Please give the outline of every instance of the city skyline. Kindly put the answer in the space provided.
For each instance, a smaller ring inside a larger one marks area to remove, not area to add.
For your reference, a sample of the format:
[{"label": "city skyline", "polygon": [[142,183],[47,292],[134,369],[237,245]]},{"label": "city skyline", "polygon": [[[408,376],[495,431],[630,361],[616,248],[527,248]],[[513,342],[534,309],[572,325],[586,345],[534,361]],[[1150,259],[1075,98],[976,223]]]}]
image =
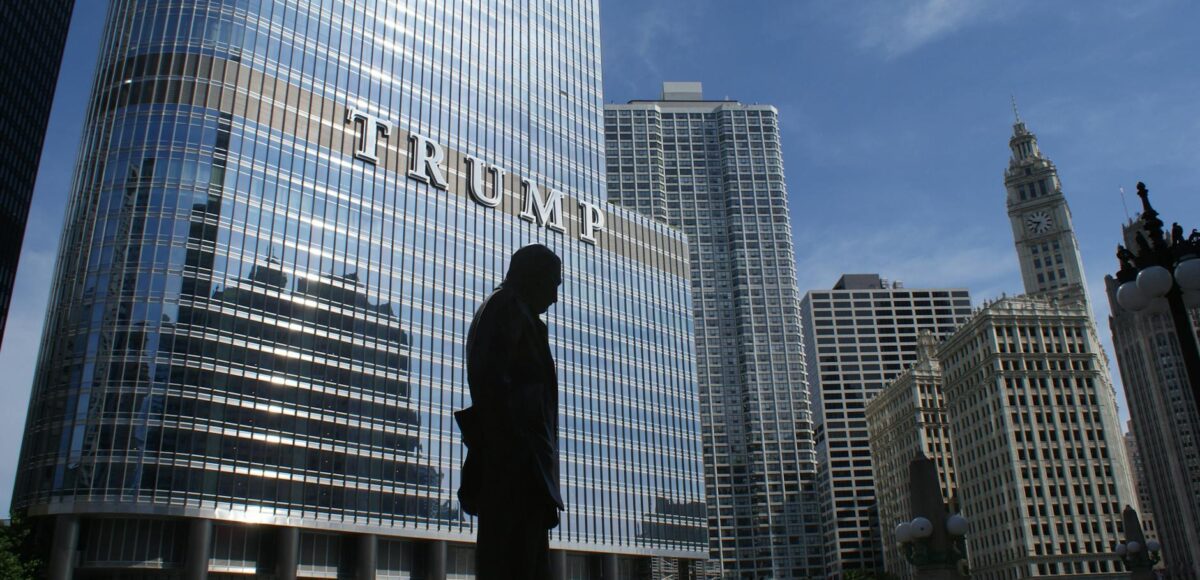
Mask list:
[{"label": "city skyline", "polygon": [[[1071,200],[1092,296],[1101,296],[1103,275],[1116,269],[1111,250],[1125,216],[1116,187],[1126,186],[1130,213],[1137,211],[1131,185],[1140,178],[1149,183],[1160,211],[1183,220],[1200,212],[1200,197],[1190,194],[1200,182],[1200,168],[1187,139],[1195,129],[1196,64],[1177,56],[1195,53],[1198,41],[1183,33],[1192,19],[1179,17],[1180,10],[1196,11],[1178,2],[1157,2],[1137,8],[1106,2],[1085,13],[1071,5],[1046,7],[1033,14],[1029,2],[936,12],[937,2],[914,2],[883,10],[875,3],[845,14],[823,9],[794,9],[760,22],[767,12],[744,9],[733,15],[705,3],[688,12],[663,3],[643,7],[611,2],[601,7],[607,103],[652,95],[663,80],[702,80],[712,95],[732,94],[747,103],[768,102],[778,107],[792,202],[800,292],[824,287],[842,271],[877,272],[913,286],[963,286],[980,300],[1020,292],[1020,278],[1003,209],[1004,190],[997,182],[1009,154],[1003,144],[1012,121],[1008,95],[1016,94],[1024,118],[1059,167],[1067,197]],[[53,262],[100,30],[96,4],[78,6],[63,73],[56,99],[7,336],[0,357],[5,374],[5,440],[15,441],[22,425]],[[751,57],[758,51],[788,48],[787,69],[817,82],[800,81],[793,92],[769,64],[780,60]],[[16,460],[16,443],[0,450],[0,501],[7,502]],[[886,35],[880,24],[891,10],[907,24]],[[1107,307],[1096,300],[1096,320],[1103,326]],[[729,42],[709,42],[704,30],[715,31]],[[760,26],[764,34],[747,34],[751,26]],[[852,252],[863,261],[849,264]]]}]

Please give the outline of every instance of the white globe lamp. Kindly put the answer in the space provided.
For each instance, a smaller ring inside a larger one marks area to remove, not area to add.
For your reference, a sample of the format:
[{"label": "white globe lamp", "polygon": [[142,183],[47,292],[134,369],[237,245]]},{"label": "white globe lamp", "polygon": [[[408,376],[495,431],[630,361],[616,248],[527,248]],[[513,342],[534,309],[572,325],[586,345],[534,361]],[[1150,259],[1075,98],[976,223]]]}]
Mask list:
[{"label": "white globe lamp", "polygon": [[933,532],[933,526],[931,521],[923,517],[917,517],[911,522],[912,528],[912,536],[919,539],[924,539],[930,537]]},{"label": "white globe lamp", "polygon": [[1144,309],[1149,305],[1150,299],[1139,287],[1137,283],[1132,281],[1122,284],[1117,291],[1117,301],[1120,306],[1127,310],[1136,312]]},{"label": "white globe lamp", "polygon": [[1193,258],[1179,263],[1175,268],[1175,278],[1182,289],[1194,291],[1200,290],[1200,258]]},{"label": "white globe lamp", "polygon": [[1140,271],[1137,276],[1136,282],[1138,289],[1149,297],[1154,298],[1165,296],[1172,287],[1174,282],[1171,272],[1162,266],[1155,265],[1146,268]]},{"label": "white globe lamp", "polygon": [[947,532],[952,536],[959,537],[966,535],[968,528],[968,520],[960,514],[955,514],[947,517],[946,528]]}]

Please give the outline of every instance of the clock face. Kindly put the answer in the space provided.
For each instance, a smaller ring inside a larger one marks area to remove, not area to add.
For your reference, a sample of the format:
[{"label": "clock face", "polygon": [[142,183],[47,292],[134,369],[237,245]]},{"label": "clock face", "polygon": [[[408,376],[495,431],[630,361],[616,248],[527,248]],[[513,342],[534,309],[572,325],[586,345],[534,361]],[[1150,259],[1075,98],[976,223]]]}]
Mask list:
[{"label": "clock face", "polygon": [[1025,225],[1030,232],[1036,234],[1043,234],[1049,231],[1053,225],[1053,220],[1049,213],[1042,211],[1037,211],[1025,216]]}]

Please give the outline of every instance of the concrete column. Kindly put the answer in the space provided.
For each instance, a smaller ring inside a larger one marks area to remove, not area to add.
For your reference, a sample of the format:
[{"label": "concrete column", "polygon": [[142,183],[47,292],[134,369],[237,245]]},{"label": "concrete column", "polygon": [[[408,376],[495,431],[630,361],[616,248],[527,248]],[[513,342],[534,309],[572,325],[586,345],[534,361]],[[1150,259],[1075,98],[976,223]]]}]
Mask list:
[{"label": "concrete column", "polygon": [[72,514],[55,516],[54,529],[47,577],[51,580],[72,580],[80,525],[79,516]]},{"label": "concrete column", "polygon": [[356,576],[358,580],[375,580],[377,571],[377,536],[373,534],[360,534],[357,539],[357,551]]},{"label": "concrete column", "polygon": [[567,580],[567,563],[566,552],[563,550],[551,550],[550,554],[551,570],[551,576],[553,580]]},{"label": "concrete column", "polygon": [[293,527],[283,527],[278,530],[276,553],[276,573],[278,580],[296,580],[299,554],[299,528]]},{"label": "concrete column", "polygon": [[617,554],[602,554],[602,580],[617,580],[619,577],[619,560]]},{"label": "concrete column", "polygon": [[428,574],[428,579],[433,580],[446,580],[446,552],[448,548],[444,539],[437,539],[427,544],[427,549],[430,556],[430,574]]},{"label": "concrete column", "polygon": [[208,568],[211,549],[212,527],[212,520],[201,518],[194,518],[189,520],[188,529],[188,544],[186,549],[184,577],[187,580],[207,580]]}]

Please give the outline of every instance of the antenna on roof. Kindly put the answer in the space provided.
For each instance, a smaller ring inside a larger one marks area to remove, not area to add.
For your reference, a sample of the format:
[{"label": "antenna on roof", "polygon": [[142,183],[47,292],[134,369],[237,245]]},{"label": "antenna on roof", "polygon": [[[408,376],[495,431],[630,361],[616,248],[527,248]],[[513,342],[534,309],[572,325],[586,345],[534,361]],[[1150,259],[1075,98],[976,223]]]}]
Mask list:
[{"label": "antenna on roof", "polygon": [[1121,195],[1121,199],[1125,214],[1128,220],[1132,221],[1126,202],[1125,191],[1122,185],[1119,189]]},{"label": "antenna on roof", "polygon": [[1016,100],[1014,95],[1010,94],[1011,103],[1016,123],[1021,123],[1021,120]]}]

